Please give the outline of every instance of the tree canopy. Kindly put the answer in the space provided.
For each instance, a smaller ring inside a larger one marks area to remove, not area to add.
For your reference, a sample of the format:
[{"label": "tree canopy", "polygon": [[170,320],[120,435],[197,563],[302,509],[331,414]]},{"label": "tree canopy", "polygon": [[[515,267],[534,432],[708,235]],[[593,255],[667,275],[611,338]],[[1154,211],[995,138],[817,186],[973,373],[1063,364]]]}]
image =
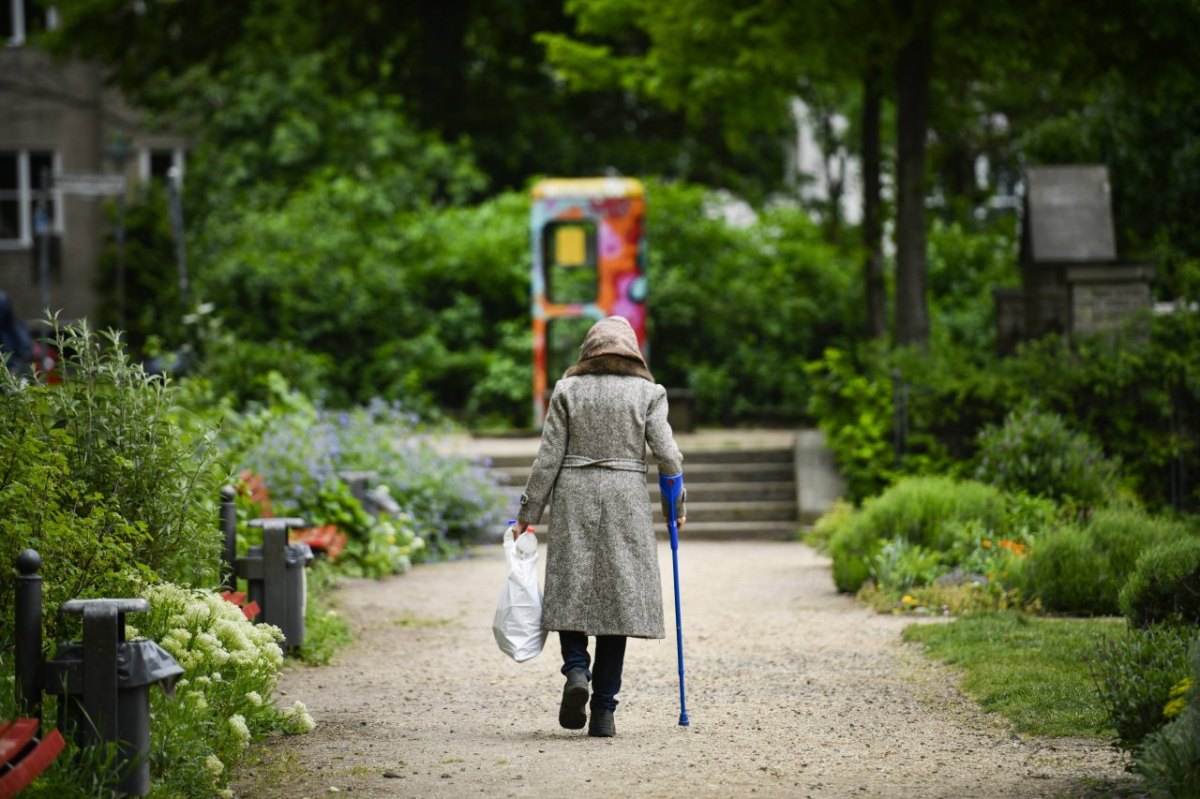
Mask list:
[{"label": "tree canopy", "polygon": [[899,343],[922,343],[929,335],[926,233],[931,218],[974,226],[992,215],[991,196],[1012,194],[1027,163],[1102,162],[1111,166],[1121,256],[1157,260],[1166,297],[1188,282],[1200,241],[1191,217],[1200,197],[1200,91],[1199,5],[1193,0],[1103,0],[1085,5],[1029,0],[990,3],[920,0],[684,0],[659,4],[636,0],[351,0],[333,5],[295,0],[254,0],[234,5],[192,0],[61,0],[59,29],[44,40],[53,50],[100,60],[114,83],[132,100],[194,133],[197,142],[189,175],[189,216],[200,261],[218,258],[239,218],[281,207],[337,180],[356,182],[363,190],[330,195],[362,203],[358,213],[387,216],[426,207],[480,201],[544,174],[579,175],[615,172],[689,181],[731,191],[755,204],[796,200],[800,189],[785,170],[786,151],[794,146],[793,101],[801,98],[813,112],[816,140],[828,163],[857,154],[863,170],[863,223],[857,232],[843,225],[837,211],[842,178],[827,185],[831,198],[815,206],[829,240],[859,251],[863,272],[859,329],[884,334],[884,291],[894,294],[894,336]]}]

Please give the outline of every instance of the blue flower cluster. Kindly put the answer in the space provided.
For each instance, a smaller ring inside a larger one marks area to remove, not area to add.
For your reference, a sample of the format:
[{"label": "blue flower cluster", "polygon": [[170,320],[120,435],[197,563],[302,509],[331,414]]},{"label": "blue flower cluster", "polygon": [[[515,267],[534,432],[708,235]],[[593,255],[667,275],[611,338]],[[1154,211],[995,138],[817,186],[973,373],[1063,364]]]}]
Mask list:
[{"label": "blue flower cluster", "polygon": [[506,499],[486,465],[446,451],[442,444],[447,430],[426,427],[418,416],[398,404],[377,399],[362,407],[348,410],[328,410],[315,406],[302,396],[289,391],[285,399],[258,413],[257,423],[249,425],[262,432],[239,458],[242,466],[262,475],[269,489],[276,514],[293,513],[312,506],[317,495],[339,479],[339,472],[368,471],[377,474],[376,484],[385,486],[394,499],[412,519],[416,534],[427,541],[424,557],[446,557],[500,524]]}]

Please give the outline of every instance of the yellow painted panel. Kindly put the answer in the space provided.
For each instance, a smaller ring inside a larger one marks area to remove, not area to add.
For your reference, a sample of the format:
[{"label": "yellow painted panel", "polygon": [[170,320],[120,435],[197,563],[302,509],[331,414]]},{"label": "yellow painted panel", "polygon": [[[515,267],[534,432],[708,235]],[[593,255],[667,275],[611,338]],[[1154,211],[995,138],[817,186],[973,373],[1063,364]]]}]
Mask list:
[{"label": "yellow painted panel", "polygon": [[555,233],[555,262],[557,266],[572,267],[584,266],[586,260],[586,231],[582,226],[570,225],[557,226]]}]

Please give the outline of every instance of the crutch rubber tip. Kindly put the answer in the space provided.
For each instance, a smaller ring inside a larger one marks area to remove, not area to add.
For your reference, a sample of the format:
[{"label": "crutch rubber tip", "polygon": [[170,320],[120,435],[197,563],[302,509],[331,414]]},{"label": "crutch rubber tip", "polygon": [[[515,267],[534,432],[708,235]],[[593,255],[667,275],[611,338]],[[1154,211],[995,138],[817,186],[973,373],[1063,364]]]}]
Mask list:
[{"label": "crutch rubber tip", "polygon": [[679,720],[679,726],[685,727],[689,726],[689,719],[686,713],[681,713]]}]

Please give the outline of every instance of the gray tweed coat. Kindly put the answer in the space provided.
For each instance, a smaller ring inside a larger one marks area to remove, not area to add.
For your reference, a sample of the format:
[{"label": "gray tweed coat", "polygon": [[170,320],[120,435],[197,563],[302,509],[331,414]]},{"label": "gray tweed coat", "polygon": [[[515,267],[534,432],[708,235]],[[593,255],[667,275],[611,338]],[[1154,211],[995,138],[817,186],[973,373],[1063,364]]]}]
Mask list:
[{"label": "gray tweed coat", "polygon": [[646,444],[656,458],[660,474],[676,475],[682,471],[682,457],[668,424],[665,388],[648,380],[646,371],[626,369],[619,357],[608,356],[581,363],[556,383],[545,421],[539,452],[522,498],[518,522],[523,525],[537,523],[553,490],[544,593],[543,628],[553,631],[579,631],[591,635],[622,635],[644,638],[664,638],[662,594],[645,461]]}]

